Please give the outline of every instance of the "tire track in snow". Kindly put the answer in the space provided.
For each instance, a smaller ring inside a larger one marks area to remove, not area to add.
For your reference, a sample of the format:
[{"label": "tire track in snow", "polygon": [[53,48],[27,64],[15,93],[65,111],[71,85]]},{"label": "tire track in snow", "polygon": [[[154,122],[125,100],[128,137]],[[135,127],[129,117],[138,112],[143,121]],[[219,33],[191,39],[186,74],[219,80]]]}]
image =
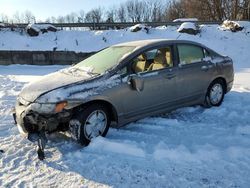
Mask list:
[{"label": "tire track in snow", "polygon": [[[111,129],[106,138],[96,140],[86,148],[82,148],[70,140],[58,135],[53,136],[47,147],[47,160],[42,163],[37,160],[33,145],[19,135],[11,117],[10,110],[14,104],[16,95],[24,83],[16,82],[7,78],[0,77],[3,88],[0,100],[1,105],[0,109],[0,134],[1,146],[6,152],[0,155],[0,184],[5,187],[30,185],[37,186],[56,186],[60,187],[72,185],[77,186],[87,185],[92,186],[109,186],[152,187],[173,187],[177,185],[181,187],[195,187],[199,186],[222,187],[246,185],[250,170],[248,166],[250,162],[250,141],[249,136],[243,134],[250,125],[249,115],[250,103],[249,93],[232,92],[225,98],[225,102],[220,108],[204,109],[200,107],[193,107],[185,108],[157,117],[146,118],[130,124],[120,129]],[[111,143],[108,149],[104,147],[106,143]],[[58,179],[64,180],[59,182]]]}]

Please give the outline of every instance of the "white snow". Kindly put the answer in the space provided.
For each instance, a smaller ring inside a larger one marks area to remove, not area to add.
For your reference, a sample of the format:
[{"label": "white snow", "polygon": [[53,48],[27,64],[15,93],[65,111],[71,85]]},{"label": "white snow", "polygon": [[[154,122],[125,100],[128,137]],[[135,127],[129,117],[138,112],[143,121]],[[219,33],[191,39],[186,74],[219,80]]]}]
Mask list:
[{"label": "white snow", "polygon": [[239,23],[234,21],[229,20],[225,20],[219,28],[222,30],[230,30],[236,28],[240,28],[241,27]]},{"label": "white snow", "polygon": [[173,20],[173,22],[196,22],[199,20],[196,18],[180,18]]},{"label": "white snow", "polygon": [[[223,42],[228,43],[226,44],[231,45],[235,42],[239,43],[243,43],[241,48],[245,48],[248,45],[247,40],[242,40],[246,35],[249,36],[250,28],[249,22],[239,22],[241,26],[244,26],[244,30],[234,35],[229,31],[222,32],[218,32],[218,25],[201,25],[202,32],[197,36],[192,36],[185,34],[180,34],[177,30],[180,26],[172,26],[164,27],[150,28],[148,34],[142,30],[137,32],[130,32],[129,28],[121,30],[93,31],[65,31],[65,30],[54,32],[50,32],[42,34],[36,37],[31,37],[24,33],[14,32],[7,30],[0,30],[0,50],[18,50],[41,51],[52,50],[54,49],[64,51],[89,52],[98,51],[108,46],[124,42],[146,39],[185,39],[197,41],[207,45],[222,53],[231,54],[226,50],[231,50],[225,45],[222,46],[229,49],[223,49],[219,46],[222,41],[219,39],[224,38]],[[235,53],[241,52],[241,49],[235,48]],[[204,37],[199,37],[200,35],[204,35]],[[231,40],[237,40],[235,41],[229,41]],[[215,43],[213,41],[219,41]]]},{"label": "white snow", "polygon": [[143,29],[148,29],[150,28],[143,24],[137,24],[135,25],[130,27],[129,30],[133,32],[134,31],[138,28]]},{"label": "white snow", "polygon": [[[233,59],[235,68],[235,80],[233,89],[225,98],[224,103],[218,108],[205,109],[199,106],[183,108],[164,115],[146,118],[130,124],[120,129],[111,128],[106,138],[97,138],[88,147],[82,148],[65,135],[60,133],[54,134],[50,136],[46,151],[46,160],[42,162],[38,160],[32,143],[20,136],[11,116],[11,111],[18,93],[27,82],[37,79],[42,75],[56,71],[65,66],[34,66],[22,65],[0,66],[0,148],[6,152],[0,154],[0,187],[249,187],[250,167],[250,58],[249,50],[250,46],[250,24],[242,21],[245,30],[235,33],[228,31],[222,31],[216,26],[202,26],[200,34],[195,36],[177,33],[176,27],[172,27],[153,29],[147,34],[143,32],[132,33],[125,31],[105,31],[94,36],[94,32],[88,32],[89,37],[82,35],[81,44],[77,47],[71,46],[70,32],[63,32],[54,34],[70,41],[68,46],[60,39],[61,49],[64,45],[73,50],[89,50],[98,49],[111,44],[138,39],[149,38],[176,38],[193,40],[204,44],[220,53],[228,55]],[[46,48],[50,45],[48,39],[51,34],[46,34],[33,40],[29,39],[30,49],[34,47],[41,49],[37,42],[43,37],[48,38]],[[6,42],[12,34],[8,32],[3,36],[0,32],[0,42]],[[107,36],[108,42],[101,44],[101,36]],[[15,48],[22,47],[21,41],[16,43]],[[25,41],[29,37],[19,36]]]},{"label": "white snow", "polygon": [[48,29],[50,27],[55,29],[57,28],[50,24],[30,24],[26,27],[28,28],[32,28],[37,31],[39,32],[40,30],[44,29]]},{"label": "white snow", "polygon": [[183,30],[184,29],[190,29],[197,30],[196,24],[191,22],[186,22],[182,23],[180,27],[179,27],[177,31],[179,32]]}]

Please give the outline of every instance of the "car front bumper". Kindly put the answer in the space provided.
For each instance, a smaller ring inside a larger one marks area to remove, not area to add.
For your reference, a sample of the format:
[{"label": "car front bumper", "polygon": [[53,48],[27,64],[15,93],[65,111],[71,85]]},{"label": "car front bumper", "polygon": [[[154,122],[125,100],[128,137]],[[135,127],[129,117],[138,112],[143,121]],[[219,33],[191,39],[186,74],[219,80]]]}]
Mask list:
[{"label": "car front bumper", "polygon": [[63,110],[62,112],[58,113],[41,113],[34,111],[31,107],[30,109],[30,105],[25,106],[17,102],[13,114],[14,119],[19,131],[22,135],[27,136],[32,133],[38,133],[42,131],[51,132],[58,130],[62,130],[65,129],[65,124],[67,124],[71,118],[72,114],[70,110]]}]

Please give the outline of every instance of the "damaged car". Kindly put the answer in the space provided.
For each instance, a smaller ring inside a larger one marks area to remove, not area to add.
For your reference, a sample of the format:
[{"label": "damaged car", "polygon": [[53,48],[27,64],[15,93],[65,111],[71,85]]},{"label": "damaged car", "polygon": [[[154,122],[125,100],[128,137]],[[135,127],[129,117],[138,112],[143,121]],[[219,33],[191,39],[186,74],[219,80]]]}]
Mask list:
[{"label": "damaged car", "polygon": [[231,90],[233,84],[234,76],[233,63],[231,58],[219,54],[204,45],[195,42],[182,40],[168,40],[158,39],[156,40],[147,40],[124,43],[112,46],[101,51],[73,66],[45,76],[41,79],[26,85],[18,95],[14,114],[14,118],[20,132],[30,140],[38,142],[38,155],[40,159],[44,159],[44,149],[46,141],[46,135],[56,131],[68,131],[77,142],[83,145],[88,145],[93,138],[100,136],[106,136],[110,126],[115,127],[120,127],[128,123],[148,116],[155,115],[182,107],[194,105],[202,105],[206,107],[220,106],[224,98],[224,95]]}]

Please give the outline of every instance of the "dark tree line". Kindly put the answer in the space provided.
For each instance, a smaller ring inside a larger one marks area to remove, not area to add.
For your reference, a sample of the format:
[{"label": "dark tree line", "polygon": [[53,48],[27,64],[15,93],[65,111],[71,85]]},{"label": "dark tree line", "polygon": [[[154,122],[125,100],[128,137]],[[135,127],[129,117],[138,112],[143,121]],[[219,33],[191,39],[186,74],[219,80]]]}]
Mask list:
[{"label": "dark tree line", "polygon": [[199,19],[200,20],[212,21],[216,20],[221,21],[226,19],[237,20],[249,20],[250,18],[250,0],[182,0],[174,1],[172,0],[169,5],[167,15],[168,13],[167,17],[171,19],[181,17],[195,17]]},{"label": "dark tree line", "polygon": [[85,13],[85,11],[73,12],[64,16],[50,17],[45,20],[37,20],[33,14],[29,11],[22,13],[16,12],[11,19],[2,13],[0,17],[0,22],[11,23],[32,23],[39,22],[62,23],[70,23],[89,22],[93,23],[106,22],[146,22],[167,21],[171,21],[178,18],[197,18],[204,21],[213,21],[217,20],[221,21],[226,19],[237,20],[250,20],[250,0],[170,0],[127,0],[126,2],[119,5],[120,6],[115,6],[105,10],[101,8],[96,8],[89,11]]}]

